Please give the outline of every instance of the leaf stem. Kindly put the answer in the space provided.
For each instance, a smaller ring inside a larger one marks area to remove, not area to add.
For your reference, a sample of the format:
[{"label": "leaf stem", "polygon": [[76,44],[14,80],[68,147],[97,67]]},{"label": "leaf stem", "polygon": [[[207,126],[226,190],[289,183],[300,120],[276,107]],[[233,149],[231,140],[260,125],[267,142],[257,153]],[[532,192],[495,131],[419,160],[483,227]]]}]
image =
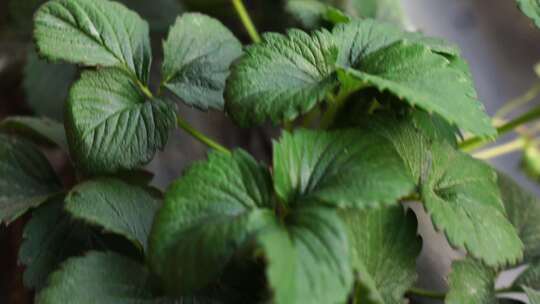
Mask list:
[{"label": "leaf stem", "polygon": [[[530,122],[540,117],[540,107],[536,107],[498,127],[497,128],[498,136],[503,135],[511,131],[517,127]],[[480,137],[476,136],[468,139],[460,143],[460,148],[465,151],[470,151],[475,149],[481,147],[490,142],[490,140]]]},{"label": "leaf stem", "polygon": [[242,0],[232,0],[232,2],[235,8],[237,14],[253,42],[257,43],[261,41],[261,39],[256,28],[253,23],[248,13],[246,8],[243,3]]},{"label": "leaf stem", "polygon": [[408,291],[408,293],[414,295],[427,298],[438,299],[444,299],[446,295],[446,293],[442,292],[437,292],[423,289],[419,288],[410,288]]},{"label": "leaf stem", "polygon": [[321,120],[321,128],[326,129],[333,123],[339,111],[340,111],[351,92],[347,90],[348,91],[341,91],[337,96],[331,95],[333,94],[328,94],[327,99],[329,108],[324,114]]},{"label": "leaf stem", "polygon": [[533,100],[540,92],[540,83],[536,83],[527,91],[522,95],[505,103],[495,114],[494,117],[496,119],[500,119],[511,113],[511,112]]},{"label": "leaf stem", "polygon": [[231,154],[231,151],[208,137],[197,130],[187,123],[184,119],[179,116],[177,118],[177,125],[184,130],[193,137],[198,140],[202,143],[213,149],[227,154]]},{"label": "leaf stem", "polygon": [[519,138],[513,140],[507,143],[503,144],[490,148],[472,154],[473,157],[481,159],[489,159],[519,150],[525,147],[526,142],[523,138],[519,137]]}]

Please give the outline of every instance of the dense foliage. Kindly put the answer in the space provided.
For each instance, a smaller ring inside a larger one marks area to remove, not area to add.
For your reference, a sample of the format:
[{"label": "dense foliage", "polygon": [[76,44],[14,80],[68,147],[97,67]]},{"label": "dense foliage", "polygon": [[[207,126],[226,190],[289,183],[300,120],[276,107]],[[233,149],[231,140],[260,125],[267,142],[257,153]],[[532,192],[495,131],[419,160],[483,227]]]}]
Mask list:
[{"label": "dense foliage", "polygon": [[[27,288],[37,290],[36,303],[400,303],[412,296],[445,297],[445,303],[499,303],[501,291],[494,288],[499,272],[522,265],[529,266],[506,291],[525,292],[532,303],[540,303],[540,201],[487,163],[469,154],[469,150],[540,116],[536,108],[515,119],[494,125],[477,97],[469,67],[455,45],[405,29],[408,24],[395,1],[339,1],[289,0],[283,5],[301,28],[258,35],[241,1],[231,1],[254,43],[245,46],[216,18],[193,12],[178,15],[164,40],[159,84],[155,86],[150,72],[154,59],[148,22],[123,4],[107,0],[51,0],[40,6],[34,16],[33,33],[37,55],[30,52],[25,85],[32,92],[42,70],[62,76],[48,80],[57,93],[45,95],[45,99],[64,99],[62,92],[69,86],[62,123],[48,118],[12,117],[0,122],[0,222],[8,224],[30,211],[33,215],[25,227],[19,262],[25,265],[24,281]],[[188,125],[175,105],[180,102],[204,111],[224,111],[238,126],[251,127],[269,122],[284,129],[272,142],[272,163],[263,163],[241,148],[229,150]],[[450,244],[467,255],[453,264],[448,293],[440,295],[416,289],[416,260],[422,247],[415,214],[404,202],[419,201],[437,230],[443,232]],[[195,162],[163,193],[151,185],[152,174],[141,169],[161,150],[166,148],[170,132],[178,126],[212,148],[206,159]],[[70,155],[78,180],[76,186],[66,189],[38,146],[56,146]],[[539,2],[522,0],[518,5],[540,26]],[[525,164],[532,173],[539,158],[534,145],[526,153]],[[58,110],[42,104],[35,111],[59,119]],[[222,5],[214,3],[186,1],[186,7]],[[36,93],[28,96],[31,103],[39,103],[42,88],[36,87]],[[159,14],[151,28],[165,28]]]}]

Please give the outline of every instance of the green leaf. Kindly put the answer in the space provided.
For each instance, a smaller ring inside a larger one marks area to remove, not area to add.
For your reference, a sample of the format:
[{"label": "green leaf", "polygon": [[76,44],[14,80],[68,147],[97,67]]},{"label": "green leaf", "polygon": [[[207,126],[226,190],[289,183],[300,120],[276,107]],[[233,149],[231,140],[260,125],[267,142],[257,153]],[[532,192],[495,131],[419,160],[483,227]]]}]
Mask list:
[{"label": "green leaf", "polygon": [[524,289],[527,295],[530,304],[540,304],[540,291],[534,290],[530,288],[525,287],[522,289]]},{"label": "green leaf", "polygon": [[413,44],[420,44],[428,48],[433,52],[442,54],[449,58],[454,58],[458,56],[460,52],[457,47],[441,39],[424,36],[423,34],[415,32],[405,32],[399,28],[386,23],[380,22],[373,20],[368,19],[353,21],[347,24],[342,24],[338,25],[333,29],[332,34],[339,50],[337,65],[354,68],[358,65],[361,64],[365,57],[389,47],[394,44],[401,41]]},{"label": "green leaf", "polygon": [[498,189],[495,171],[485,163],[475,159],[457,150],[446,140],[427,137],[427,133],[416,127],[409,115],[398,117],[386,112],[385,115],[375,115],[364,122],[365,127],[389,139],[405,162],[411,174],[418,183],[420,197],[436,228],[444,232],[452,245],[465,249],[473,256],[492,266],[515,263],[522,258],[523,245],[515,229],[506,217],[505,209]]},{"label": "green leaf", "polygon": [[497,303],[495,288],[495,280],[497,275],[496,271],[486,266],[479,262],[469,258],[461,261],[457,261],[452,264],[452,271],[449,276],[449,291],[446,296],[445,301],[446,304],[490,304]]},{"label": "green leaf", "polygon": [[66,209],[74,218],[82,220],[90,224],[98,226],[106,231],[118,234],[128,239],[141,249],[146,250],[148,237],[155,214],[159,206],[159,201],[150,194],[145,188],[128,184],[117,179],[107,178],[103,178],[85,182],[73,188],[66,198]]},{"label": "green leaf", "polygon": [[[36,53],[33,50],[28,53],[24,70],[23,86],[25,91],[26,102],[36,115],[48,117],[63,122],[64,106],[67,99],[70,85],[75,81],[77,70],[75,66],[65,63],[49,63],[42,59],[39,59]],[[15,3],[21,1],[11,1]]]},{"label": "green leaf", "polygon": [[[220,274],[238,248],[261,227],[274,218],[272,210],[260,208],[270,206],[272,201],[271,194],[271,182],[269,173],[248,154],[237,150],[230,155],[218,152],[210,153],[207,161],[194,163],[182,178],[173,183],[167,192],[164,205],[158,213],[151,233],[149,258],[153,269],[164,281],[165,287],[172,293],[179,294],[195,291],[206,286]],[[204,271],[200,270],[200,265],[204,265]]]},{"label": "green leaf", "polygon": [[537,0],[516,0],[521,11],[534,22],[536,26],[540,28],[540,2]]},{"label": "green leaf", "polygon": [[414,188],[414,182],[408,174],[403,162],[388,139],[372,132],[364,132],[356,130],[341,130],[333,132],[299,130],[292,134],[284,133],[281,139],[274,146],[274,188],[279,198],[288,205],[321,202],[342,208],[347,208],[351,207],[362,208],[393,204],[400,198],[409,194]]},{"label": "green leaf", "polygon": [[81,254],[88,250],[100,247],[93,232],[87,226],[75,221],[67,214],[63,210],[64,207],[63,196],[52,199],[33,211],[31,220],[26,225],[23,234],[24,239],[19,252],[19,262],[26,266],[23,278],[24,285],[28,288],[39,290],[45,286],[48,277],[58,266],[63,261],[69,257]]},{"label": "green leaf", "polygon": [[135,303],[155,304],[160,303],[174,303],[156,297],[150,287],[150,273],[144,266],[130,259],[114,253],[103,253],[92,251],[83,257],[72,258],[62,264],[61,268],[51,275],[48,287],[38,294],[36,303],[43,304],[73,303],[74,299],[79,304],[108,303],[126,304]]},{"label": "green leaf", "polygon": [[349,11],[351,15],[366,18],[370,18],[392,23],[404,28],[407,22],[401,5],[401,0],[350,0]]},{"label": "green leaf", "polygon": [[419,107],[429,112],[433,112],[438,114],[448,121],[469,132],[480,135],[491,136],[497,133],[491,125],[490,119],[486,114],[482,105],[477,99],[472,80],[468,74],[454,67],[453,61],[462,59],[455,58],[450,60],[442,55],[431,51],[429,47],[418,44],[410,44],[406,42],[400,42],[363,57],[354,69],[348,68],[339,69],[338,74],[340,79],[350,83],[354,79],[360,88],[374,87],[381,91],[388,91],[413,106]]},{"label": "green leaf", "polygon": [[435,226],[444,232],[452,245],[466,249],[473,256],[484,261],[487,265],[494,266],[506,264],[514,264],[523,257],[523,244],[519,238],[516,230],[507,219],[496,182],[496,174],[488,165],[460,152],[454,150],[445,145],[433,145],[429,156],[433,165],[432,169],[421,186],[421,194],[426,210],[430,214]]},{"label": "green leaf", "polygon": [[209,108],[222,110],[224,106],[223,92],[225,87],[225,81],[229,74],[229,68],[232,62],[242,54],[242,46],[236,38],[222,23],[215,19],[198,13],[191,13],[180,16],[171,28],[168,38],[163,44],[164,52],[164,61],[162,66],[163,86],[170,90],[184,102],[189,105],[205,110]]},{"label": "green leaf", "polygon": [[518,234],[524,245],[524,260],[527,262],[540,257],[540,226],[537,224],[540,223],[540,200],[533,194],[525,190],[509,177],[498,171],[498,182],[508,218],[513,225],[517,230]]},{"label": "green leaf", "polygon": [[52,196],[62,191],[62,186],[59,180],[45,156],[33,145],[23,140],[10,137],[0,134],[0,222],[9,223],[15,220],[29,209],[36,207],[44,202]]},{"label": "green leaf", "polygon": [[274,299],[274,303],[345,303],[352,288],[353,278],[350,262],[346,230],[335,210],[318,206],[303,206],[297,208],[285,217],[285,225],[275,223],[274,226],[263,231],[257,236],[257,241],[262,249],[267,261],[267,275]]},{"label": "green leaf", "polygon": [[246,126],[263,122],[269,118],[275,123],[292,120],[310,110],[329,93],[337,84],[333,69],[337,54],[337,50],[328,31],[318,31],[310,35],[298,30],[291,30],[285,35],[274,33],[263,35],[263,41],[247,48],[245,55],[233,65],[230,77],[228,78],[225,94],[227,112],[239,125]]},{"label": "green leaf", "polygon": [[39,53],[52,61],[62,60],[72,63],[93,66],[118,67],[125,69],[144,83],[148,82],[151,59],[148,24],[136,14],[117,2],[105,0],[54,0],[48,2],[39,9],[35,15],[34,36]]},{"label": "green leaf", "polygon": [[143,93],[138,90],[136,85],[126,73],[119,69],[113,68],[108,68],[95,71],[85,71],[71,89],[66,118],[66,127],[71,153],[78,167],[89,173],[113,173],[119,170],[127,170],[136,168],[149,162],[157,150],[163,148],[166,144],[169,132],[174,127],[176,118],[173,105],[158,99],[147,100]]},{"label": "green leaf", "polygon": [[348,229],[352,259],[352,266],[356,271],[359,282],[367,288],[367,293],[360,293],[356,295],[358,303],[402,303],[406,291],[413,286],[417,278],[416,269],[416,259],[422,247],[422,242],[417,233],[417,222],[413,211],[405,212],[402,206],[394,206],[363,211],[343,210],[341,215]]},{"label": "green leaf", "polygon": [[26,138],[38,144],[54,145],[66,150],[68,149],[67,141],[63,124],[47,118],[40,118],[25,116],[12,116],[5,119],[0,122],[0,131]]},{"label": "green leaf", "polygon": [[526,286],[538,290],[540,289],[540,260],[535,260],[530,263],[525,271],[519,275],[517,279],[514,281],[513,286],[517,287],[522,286]]},{"label": "green leaf", "polygon": [[350,21],[350,17],[346,15],[341,11],[335,7],[333,1],[305,0],[287,0],[285,10],[298,20],[305,28],[312,29],[318,28],[329,22],[333,24],[336,24]]}]

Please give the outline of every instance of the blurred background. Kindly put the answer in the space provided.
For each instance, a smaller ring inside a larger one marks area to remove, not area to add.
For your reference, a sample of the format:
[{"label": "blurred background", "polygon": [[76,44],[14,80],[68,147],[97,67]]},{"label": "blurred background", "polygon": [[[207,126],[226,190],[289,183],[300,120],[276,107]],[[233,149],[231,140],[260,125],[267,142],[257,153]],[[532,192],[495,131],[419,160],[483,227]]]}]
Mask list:
[{"label": "blurred background", "polygon": [[[540,59],[540,31],[517,8],[514,0],[403,0],[402,4],[408,26],[432,36],[442,37],[460,46],[464,56],[470,64],[480,98],[489,113],[493,114],[505,102],[522,94],[540,81],[532,68]],[[40,60],[33,51],[31,29],[33,12],[44,0],[0,0],[0,119],[10,115],[37,115],[62,120],[64,103],[69,85],[78,76],[77,68],[69,65],[47,63]],[[121,0],[127,5],[138,12],[151,23],[153,51],[156,55],[153,66],[154,74],[159,71],[159,57],[161,41],[177,15],[186,10],[197,10],[216,16],[232,29],[238,37],[246,43],[250,40],[239,25],[229,0]],[[204,113],[179,105],[179,112],[194,126],[229,147],[241,146],[266,161],[270,158],[271,148],[269,139],[276,134],[276,130],[267,126],[247,130],[235,127],[223,113],[214,112]],[[22,269],[17,265],[17,252],[21,239],[24,218],[9,227],[0,227],[0,303],[31,303],[32,295],[25,291],[21,282]],[[418,268],[420,275],[419,286],[437,290],[445,290],[446,284],[445,277],[450,267],[451,259],[458,256],[433,229],[427,217],[420,215],[420,230],[426,240]],[[155,173],[155,184],[163,188],[179,175],[187,163],[204,157],[206,148],[178,129],[171,137],[166,150],[158,154],[148,169]],[[285,1],[269,0],[245,0],[259,31],[282,31],[285,27],[298,25],[284,9]],[[521,155],[516,153],[499,157],[491,160],[495,166],[510,174],[528,189],[540,194],[540,188],[519,170]],[[47,154],[68,185],[74,181],[67,156],[56,150],[46,150]],[[509,273],[501,283],[508,279]]]}]

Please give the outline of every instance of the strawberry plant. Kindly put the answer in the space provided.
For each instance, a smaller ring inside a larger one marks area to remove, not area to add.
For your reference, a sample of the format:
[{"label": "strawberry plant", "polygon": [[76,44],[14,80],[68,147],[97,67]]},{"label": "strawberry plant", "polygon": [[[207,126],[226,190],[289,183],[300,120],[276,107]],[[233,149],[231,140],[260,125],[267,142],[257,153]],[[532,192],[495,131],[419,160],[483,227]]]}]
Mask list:
[{"label": "strawberry plant", "polygon": [[[502,147],[470,153],[499,137],[540,117],[537,106],[512,119],[490,119],[477,97],[469,67],[454,44],[403,29],[407,23],[399,13],[388,13],[393,1],[355,1],[353,6],[340,1],[290,0],[283,5],[302,28],[259,34],[242,1],[186,1],[188,6],[228,5],[234,8],[252,42],[244,46],[220,20],[194,11],[177,17],[163,42],[158,86],[150,73],[155,52],[150,42],[148,22],[122,4],[107,0],[52,0],[43,4],[34,15],[33,34],[37,54],[44,60],[65,65],[76,79],[69,89],[63,123],[35,117],[10,117],[0,123],[0,221],[8,224],[31,211],[19,253],[26,288],[36,290],[36,303],[397,303],[420,297],[445,299],[446,303],[502,303],[506,291],[525,292],[532,303],[540,302],[540,224],[540,201],[480,158]],[[270,123],[282,130],[272,141],[272,162],[264,163],[244,149],[224,147],[189,124],[176,106],[180,102],[203,111],[223,111],[238,125],[246,128]],[[451,245],[467,254],[464,259],[454,262],[449,278],[449,291],[442,293],[416,288],[416,260],[422,247],[416,216],[406,202],[418,202]],[[142,169],[166,145],[170,134],[178,127],[209,147],[208,157],[192,164],[163,192],[151,185],[152,174]],[[38,145],[57,146],[69,154],[77,180],[76,186],[65,187]],[[529,266],[508,289],[495,289],[495,280],[501,271],[524,265]],[[524,12],[539,23],[540,8],[536,2],[523,0],[519,3]],[[529,163],[534,163],[534,150],[529,150]]]}]

